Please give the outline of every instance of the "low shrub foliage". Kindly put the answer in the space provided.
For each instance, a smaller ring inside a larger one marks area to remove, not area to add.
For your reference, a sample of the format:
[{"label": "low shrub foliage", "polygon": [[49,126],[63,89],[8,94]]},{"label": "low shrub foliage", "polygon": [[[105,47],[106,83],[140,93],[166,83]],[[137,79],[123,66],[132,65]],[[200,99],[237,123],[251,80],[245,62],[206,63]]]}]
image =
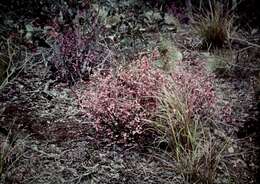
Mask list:
[{"label": "low shrub foliage", "polygon": [[[181,100],[185,102],[186,106],[185,111],[191,120],[196,119],[205,120],[213,117],[216,109],[217,100],[215,93],[214,86],[212,82],[213,76],[209,75],[206,69],[199,65],[195,67],[195,71],[191,71],[182,67],[177,68],[170,74],[160,69],[155,67],[154,63],[156,60],[143,57],[142,59],[134,62],[125,68],[120,68],[115,72],[113,69],[106,72],[97,72],[92,75],[89,82],[87,83],[88,89],[81,94],[80,103],[84,113],[93,119],[95,128],[98,134],[104,136],[111,141],[119,143],[135,142],[147,136],[152,136],[146,130],[154,126],[148,121],[153,118],[160,106],[161,99],[157,98],[161,96],[162,89],[167,88],[174,84],[175,88],[179,92]],[[178,115],[173,113],[172,116]],[[179,111],[171,111],[176,113]],[[173,103],[173,108],[176,106]]]},{"label": "low shrub foliage", "polygon": [[164,82],[164,76],[161,70],[152,67],[149,63],[149,59],[145,57],[140,60],[133,63],[127,68],[121,69],[117,72],[113,74],[110,70],[105,76],[99,73],[93,75],[92,80],[89,84],[89,87],[82,97],[81,105],[88,112],[91,117],[95,119],[95,127],[98,133],[104,134],[111,140],[121,143],[125,143],[130,142],[145,134],[145,123],[144,119],[149,119],[149,118],[156,108],[156,101],[154,97],[159,90]]},{"label": "low shrub foliage", "polygon": [[81,79],[88,80],[90,74],[94,68],[108,66],[111,60],[112,53],[105,43],[102,42],[103,39],[101,35],[103,34],[103,29],[102,25],[98,24],[97,12],[89,9],[89,11],[85,10],[78,10],[77,13],[72,21],[67,24],[64,18],[62,13],[59,17],[55,17],[51,26],[53,29],[49,33],[50,37],[54,38],[53,51],[53,57],[49,63],[54,76],[63,82],[73,84]]}]

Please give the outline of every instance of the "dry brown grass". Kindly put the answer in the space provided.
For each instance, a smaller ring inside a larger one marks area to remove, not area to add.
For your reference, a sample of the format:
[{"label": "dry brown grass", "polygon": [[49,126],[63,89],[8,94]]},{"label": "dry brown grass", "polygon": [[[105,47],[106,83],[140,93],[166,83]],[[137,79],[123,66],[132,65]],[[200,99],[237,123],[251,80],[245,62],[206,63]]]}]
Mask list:
[{"label": "dry brown grass", "polygon": [[216,181],[217,175],[217,171],[227,144],[227,141],[219,142],[212,137],[210,132],[199,120],[191,116],[187,107],[186,97],[175,89],[173,85],[169,88],[165,88],[158,98],[160,104],[160,108],[152,122],[156,131],[160,136],[160,143],[166,142],[170,151],[170,153],[172,159],[169,164],[174,170],[176,172],[183,176],[187,182],[212,184]]},{"label": "dry brown grass", "polygon": [[221,5],[217,3],[213,3],[215,4],[211,4],[212,9],[203,11],[195,14],[194,17],[193,31],[198,35],[199,35],[202,40],[203,44],[203,46],[212,47],[222,47],[226,41],[230,38],[234,31],[234,16],[228,12],[226,13]]}]

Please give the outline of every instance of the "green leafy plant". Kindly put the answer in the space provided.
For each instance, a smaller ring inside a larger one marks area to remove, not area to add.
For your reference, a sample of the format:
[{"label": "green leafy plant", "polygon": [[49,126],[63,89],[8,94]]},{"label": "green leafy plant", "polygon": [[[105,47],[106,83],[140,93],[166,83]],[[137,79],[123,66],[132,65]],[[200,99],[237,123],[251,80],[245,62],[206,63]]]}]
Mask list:
[{"label": "green leafy plant", "polygon": [[230,38],[234,31],[234,20],[233,15],[228,12],[229,11],[225,12],[221,4],[217,3],[212,4],[211,2],[210,6],[210,10],[205,10],[201,12],[198,12],[194,17],[193,29],[195,33],[199,35],[202,40],[204,46],[211,47],[209,46],[216,47],[222,47],[226,41]]}]

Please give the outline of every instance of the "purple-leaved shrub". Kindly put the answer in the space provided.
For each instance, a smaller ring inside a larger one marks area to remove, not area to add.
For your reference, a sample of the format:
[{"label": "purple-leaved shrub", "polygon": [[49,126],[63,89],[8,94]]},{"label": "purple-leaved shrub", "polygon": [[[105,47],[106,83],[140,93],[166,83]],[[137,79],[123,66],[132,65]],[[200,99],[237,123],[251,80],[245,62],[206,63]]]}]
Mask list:
[{"label": "purple-leaved shrub", "polygon": [[106,135],[106,137],[118,143],[125,143],[135,141],[145,134],[145,119],[148,119],[156,109],[156,101],[155,96],[161,88],[161,86],[164,82],[164,76],[161,70],[152,67],[149,62],[148,58],[145,57],[140,60],[133,63],[126,69],[122,69],[117,73],[115,74],[111,71],[104,75],[98,73],[93,75],[87,89],[81,99],[81,105],[95,121],[95,128],[100,135]]},{"label": "purple-leaved shrub", "polygon": [[[146,131],[148,128],[152,128],[153,125],[146,121],[154,117],[160,107],[160,104],[157,97],[160,96],[161,90],[173,86],[177,90],[180,97],[176,98],[183,100],[183,103],[187,104],[187,112],[191,118],[198,118],[202,121],[213,118],[217,114],[222,114],[225,109],[218,107],[218,100],[214,87],[214,77],[207,72],[202,63],[198,62],[192,69],[186,68],[184,63],[179,62],[178,65],[171,74],[167,74],[162,70],[155,67],[153,63],[159,55],[155,52],[150,60],[146,57],[134,62],[124,69],[120,69],[116,72],[109,71],[105,74],[96,72],[91,76],[90,80],[87,84],[87,89],[80,95],[80,104],[84,113],[88,115],[93,121],[97,134],[105,138],[114,143],[121,143],[125,144],[133,142],[138,142],[147,136],[151,137],[151,131]],[[178,112],[173,109],[173,112]]]},{"label": "purple-leaved shrub", "polygon": [[[52,25],[53,29],[49,34],[55,39],[54,49],[54,53],[50,63],[55,76],[63,82],[73,84],[81,79],[89,79],[89,75],[95,67],[103,67],[110,64],[111,59],[111,53],[109,49],[103,44],[101,44],[101,39],[102,31],[104,31],[102,27],[95,24],[91,24],[92,27],[88,27],[86,30],[87,25],[83,24],[88,20],[85,20],[88,16],[85,11],[79,11],[72,22],[69,24],[61,23],[58,18],[54,18]],[[92,16],[88,21],[94,21],[95,14],[94,12]]]}]

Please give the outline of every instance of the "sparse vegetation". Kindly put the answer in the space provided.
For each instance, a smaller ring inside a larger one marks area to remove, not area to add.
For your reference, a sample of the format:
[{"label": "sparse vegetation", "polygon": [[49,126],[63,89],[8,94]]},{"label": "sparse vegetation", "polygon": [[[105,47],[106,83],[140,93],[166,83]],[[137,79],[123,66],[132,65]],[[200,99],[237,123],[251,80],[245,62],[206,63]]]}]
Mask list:
[{"label": "sparse vegetation", "polygon": [[[175,183],[222,184],[239,183],[258,183],[256,178],[259,165],[257,136],[259,116],[259,76],[260,66],[258,48],[260,31],[249,21],[251,27],[240,24],[242,11],[238,2],[218,0],[210,1],[168,1],[116,0],[88,1],[64,0],[16,1],[0,3],[0,8],[5,8],[0,15],[0,159],[0,183],[80,183],[107,184],[122,183],[126,184]],[[12,131],[6,131],[12,126]]]}]

